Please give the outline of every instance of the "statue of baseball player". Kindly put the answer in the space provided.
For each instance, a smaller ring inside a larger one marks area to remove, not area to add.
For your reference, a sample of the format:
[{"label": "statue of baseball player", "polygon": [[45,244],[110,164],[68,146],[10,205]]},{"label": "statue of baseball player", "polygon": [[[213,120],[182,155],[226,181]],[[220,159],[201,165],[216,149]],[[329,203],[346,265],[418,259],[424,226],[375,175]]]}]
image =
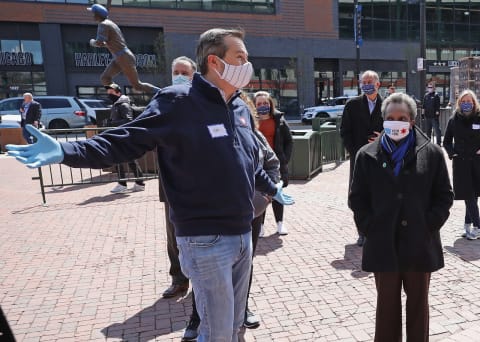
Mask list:
[{"label": "statue of baseball player", "polygon": [[106,47],[112,55],[113,59],[105,69],[101,76],[101,81],[104,86],[110,85],[114,76],[122,72],[127,78],[134,89],[140,91],[150,93],[155,93],[161,89],[151,84],[140,82],[136,68],[136,58],[126,45],[126,42],[120,29],[112,20],[108,19],[108,9],[97,3],[86,9],[94,13],[94,20],[98,23],[97,38],[89,40],[92,47]]}]

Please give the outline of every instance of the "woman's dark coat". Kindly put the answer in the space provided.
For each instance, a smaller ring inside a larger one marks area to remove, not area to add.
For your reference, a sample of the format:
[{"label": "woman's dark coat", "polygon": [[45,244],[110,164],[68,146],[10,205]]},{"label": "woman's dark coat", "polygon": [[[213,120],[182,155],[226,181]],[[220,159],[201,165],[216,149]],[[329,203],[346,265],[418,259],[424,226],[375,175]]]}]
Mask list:
[{"label": "woman's dark coat", "polygon": [[446,130],[443,144],[448,154],[449,158],[453,160],[452,164],[453,174],[453,184],[455,195],[455,199],[459,200],[472,199],[480,196],[480,155],[476,154],[480,147],[480,118],[479,113],[472,116],[466,116],[457,112],[449,119]]},{"label": "woman's dark coat", "polygon": [[288,164],[290,160],[292,152],[293,146],[293,141],[291,132],[289,127],[281,112],[276,112],[273,116],[275,123],[275,127],[274,144],[273,149],[276,155],[280,162],[280,168],[281,178],[283,182],[285,188],[288,184],[289,177],[288,174]]},{"label": "woman's dark coat", "polygon": [[363,248],[362,267],[364,271],[375,272],[404,272],[409,271],[432,272],[444,267],[444,262],[439,230],[448,218],[450,208],[453,202],[453,194],[442,150],[431,142],[419,129],[415,127],[416,145],[406,153],[402,169],[397,177],[393,173],[393,166],[390,159],[380,146],[380,139],[361,148],[357,154],[356,163],[349,199],[358,230],[367,237]]}]

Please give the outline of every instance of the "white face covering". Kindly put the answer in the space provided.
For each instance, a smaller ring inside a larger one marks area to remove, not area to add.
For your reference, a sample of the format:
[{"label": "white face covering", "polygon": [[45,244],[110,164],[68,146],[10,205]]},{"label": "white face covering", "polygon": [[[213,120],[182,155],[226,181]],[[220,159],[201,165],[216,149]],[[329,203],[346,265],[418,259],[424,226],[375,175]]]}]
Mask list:
[{"label": "white face covering", "polygon": [[384,121],[383,125],[385,133],[389,138],[395,141],[398,141],[404,138],[409,134],[410,126],[410,122],[400,121]]},{"label": "white face covering", "polygon": [[219,58],[223,63],[225,67],[222,74],[215,70],[220,77],[220,78],[224,80],[234,87],[238,89],[245,87],[250,81],[253,73],[253,68],[252,63],[248,62],[239,66],[228,64],[226,62]]}]

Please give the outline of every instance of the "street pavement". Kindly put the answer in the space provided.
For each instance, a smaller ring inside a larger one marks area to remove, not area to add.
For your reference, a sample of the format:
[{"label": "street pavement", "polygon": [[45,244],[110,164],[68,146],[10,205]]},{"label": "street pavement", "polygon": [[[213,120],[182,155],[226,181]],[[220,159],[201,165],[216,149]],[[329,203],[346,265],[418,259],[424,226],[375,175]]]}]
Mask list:
[{"label": "street pavement", "polygon": [[[191,294],[176,299],[161,299],[161,292],[170,285],[163,206],[158,199],[158,184],[156,180],[147,181],[145,192],[116,195],[109,193],[114,183],[49,189],[46,194],[47,206],[43,206],[38,180],[32,180],[38,171],[28,169],[8,156],[0,155],[0,304],[18,341],[179,341],[191,310]],[[255,259],[250,309],[261,316],[261,327],[244,332],[245,341],[373,341],[376,294],[373,275],[360,271],[361,249],[355,245],[356,233],[351,213],[346,204],[348,163],[330,165],[309,181],[292,181],[286,191],[295,197],[296,204],[285,209],[285,223],[290,231],[288,236],[276,236],[272,210],[268,210],[265,238],[260,239]],[[430,298],[431,310],[430,341],[480,341],[480,294],[478,276],[480,269],[480,241],[467,241],[459,236],[463,226],[464,204],[456,201],[450,217],[442,231],[446,267],[432,275]]]}]

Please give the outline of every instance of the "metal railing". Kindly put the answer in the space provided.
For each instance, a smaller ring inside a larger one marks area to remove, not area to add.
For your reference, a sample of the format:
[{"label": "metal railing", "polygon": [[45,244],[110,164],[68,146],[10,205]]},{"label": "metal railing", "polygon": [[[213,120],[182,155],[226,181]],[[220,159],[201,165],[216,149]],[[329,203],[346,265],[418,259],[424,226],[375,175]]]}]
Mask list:
[{"label": "metal railing", "polygon": [[[159,174],[158,162],[156,149],[147,153],[137,160],[144,177],[134,177],[130,170],[125,164],[124,168],[126,178],[119,178],[118,165],[107,168],[100,169],[82,168],[74,168],[61,164],[53,164],[38,168],[38,176],[33,179],[39,179],[43,204],[46,205],[46,194],[45,190],[48,188],[61,188],[66,186],[100,184],[123,181],[133,181],[153,179],[158,178]],[[59,129],[43,130],[43,132],[48,134],[57,140],[63,142],[84,140],[109,128],[95,128],[66,129]]]}]

